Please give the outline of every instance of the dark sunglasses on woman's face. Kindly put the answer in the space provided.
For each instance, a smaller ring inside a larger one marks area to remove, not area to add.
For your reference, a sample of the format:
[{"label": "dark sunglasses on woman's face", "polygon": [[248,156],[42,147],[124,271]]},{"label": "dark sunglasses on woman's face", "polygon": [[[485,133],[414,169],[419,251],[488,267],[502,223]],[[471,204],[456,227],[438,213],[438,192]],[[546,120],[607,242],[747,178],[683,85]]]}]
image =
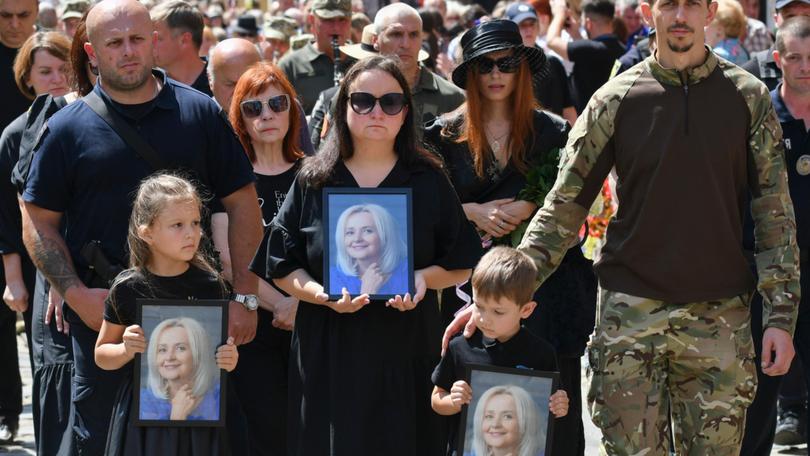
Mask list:
[{"label": "dark sunglasses on woman's face", "polygon": [[370,113],[374,108],[376,103],[379,102],[381,108],[384,113],[391,116],[398,114],[402,111],[405,105],[404,93],[387,93],[378,98],[369,93],[361,92],[356,92],[349,95],[351,108],[358,114],[362,115]]},{"label": "dark sunglasses on woman's face", "polygon": [[[246,100],[241,103],[240,106],[243,116],[247,118],[254,118],[258,117],[262,114],[264,102],[260,100]],[[289,100],[288,95],[285,94],[277,96],[268,99],[266,103],[271,110],[276,113],[286,112],[289,108]]]},{"label": "dark sunglasses on woman's face", "polygon": [[486,57],[480,57],[476,63],[476,69],[479,74],[488,74],[493,71],[493,70],[496,65],[501,73],[513,73],[517,71],[521,62],[520,56],[507,56],[496,60]]}]

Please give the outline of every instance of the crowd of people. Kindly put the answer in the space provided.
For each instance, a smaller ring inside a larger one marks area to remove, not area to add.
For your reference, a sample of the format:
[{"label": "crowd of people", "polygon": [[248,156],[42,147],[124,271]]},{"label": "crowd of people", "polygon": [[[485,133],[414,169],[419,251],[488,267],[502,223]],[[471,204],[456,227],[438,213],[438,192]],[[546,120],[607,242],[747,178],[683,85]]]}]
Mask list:
[{"label": "crowd of people", "polygon": [[[0,247],[4,303],[0,316],[0,445],[14,441],[23,407],[14,324],[23,320],[32,369],[32,406],[37,455],[77,455],[584,455],[583,394],[606,454],[769,455],[773,444],[806,441],[806,381],[810,381],[810,318],[804,295],[810,279],[800,276],[810,244],[810,0],[776,0],[774,12],[755,0],[582,0],[378,2],[374,0],[275,0],[266,4],[136,0],[0,0],[0,129]],[[227,301],[227,333],[218,341],[193,318],[167,318],[151,330],[138,317],[141,299]],[[539,407],[519,384],[474,391],[465,370],[470,364],[558,372],[559,386]],[[413,211],[400,220],[368,200],[329,214],[326,201],[333,189],[406,191]],[[459,437],[463,407],[473,416],[469,452]],[[588,389],[580,390],[582,355],[588,359]],[[548,419],[554,420],[554,439],[535,429]],[[772,12],[775,34],[763,21]]]}]

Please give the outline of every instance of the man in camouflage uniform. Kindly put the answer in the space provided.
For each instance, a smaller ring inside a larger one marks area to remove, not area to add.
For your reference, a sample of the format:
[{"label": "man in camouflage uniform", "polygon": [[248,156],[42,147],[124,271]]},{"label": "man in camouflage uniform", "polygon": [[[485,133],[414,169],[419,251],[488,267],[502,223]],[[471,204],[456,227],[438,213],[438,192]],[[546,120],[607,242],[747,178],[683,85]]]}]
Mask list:
[{"label": "man in camouflage uniform", "polygon": [[[675,447],[680,455],[738,455],[747,407],[756,392],[756,380],[748,303],[756,284],[764,298],[763,372],[769,375],[784,375],[793,357],[792,335],[799,298],[799,276],[794,213],[788,191],[781,130],[765,86],[743,70],[718,58],[704,45],[703,27],[713,19],[717,5],[706,0],[659,0],[656,4],[642,3],[643,15],[657,29],[657,53],[610,81],[595,93],[569,135],[557,180],[544,205],[534,217],[519,248],[532,256],[538,265],[540,284],[551,274],[571,246],[604,179],[614,166],[618,177],[619,210],[609,227],[601,258],[595,265],[600,284],[595,331],[588,348],[591,380],[588,397],[592,420],[603,431],[602,454],[667,455],[670,445],[669,416],[675,428]],[[742,229],[749,193],[755,226],[758,285],[749,269],[742,250]]]}]

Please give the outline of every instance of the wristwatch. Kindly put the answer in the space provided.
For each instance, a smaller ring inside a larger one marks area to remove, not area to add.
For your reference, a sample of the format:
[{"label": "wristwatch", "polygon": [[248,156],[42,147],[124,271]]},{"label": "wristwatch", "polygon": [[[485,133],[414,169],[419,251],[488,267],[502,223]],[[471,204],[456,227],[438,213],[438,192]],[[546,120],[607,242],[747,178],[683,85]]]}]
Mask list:
[{"label": "wristwatch", "polygon": [[241,303],[247,310],[251,311],[255,311],[258,307],[258,299],[256,295],[248,294],[250,295],[244,295],[236,293],[232,293],[231,300]]}]

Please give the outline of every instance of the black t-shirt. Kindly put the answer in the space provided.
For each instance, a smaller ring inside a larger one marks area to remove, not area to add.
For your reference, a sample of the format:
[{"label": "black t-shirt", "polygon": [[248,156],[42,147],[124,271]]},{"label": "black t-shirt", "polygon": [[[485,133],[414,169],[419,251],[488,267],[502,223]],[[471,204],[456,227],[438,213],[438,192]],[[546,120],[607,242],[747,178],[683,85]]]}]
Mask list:
[{"label": "black t-shirt", "polygon": [[[459,334],[451,340],[447,351],[434,371],[431,377],[433,384],[449,392],[454,382],[466,379],[466,365],[471,364],[478,364],[514,368],[524,368],[542,371],[557,371],[557,363],[554,348],[547,342],[522,327],[519,332],[506,342],[501,343],[496,340],[488,339],[478,330],[468,339]],[[448,443],[448,454],[452,454],[458,449],[457,434],[460,421],[460,414],[449,416],[450,420]]]},{"label": "black t-shirt", "polygon": [[11,180],[12,171],[18,160],[20,142],[25,128],[27,113],[18,117],[4,129],[0,138],[0,254],[25,253],[25,249],[23,245],[21,235],[22,231],[21,218],[17,196],[17,191]]},{"label": "black t-shirt", "polygon": [[191,87],[209,96],[209,97],[213,97],[213,93],[210,86],[208,78],[208,74],[207,70],[208,62],[206,58],[201,58],[205,63],[205,64],[201,72],[196,79],[192,84]]},{"label": "black t-shirt", "polygon": [[586,39],[570,42],[567,47],[568,59],[575,64],[572,75],[575,106],[578,113],[582,112],[595,91],[608,81],[616,59],[620,58],[625,52],[625,45],[613,34],[600,36],[593,39]]},{"label": "black t-shirt", "polygon": [[542,108],[561,116],[563,109],[575,105],[569,88],[568,77],[562,62],[557,56],[548,56],[549,71],[548,76],[542,80],[534,84],[534,89],[535,97],[540,104]]},{"label": "black t-shirt", "polygon": [[137,299],[161,299],[184,300],[211,299],[225,299],[227,295],[225,290],[215,276],[191,265],[187,271],[177,276],[169,277],[159,276],[146,272],[135,272],[127,279],[112,288],[105,302],[104,319],[117,325],[128,326],[136,323]]},{"label": "black t-shirt", "polygon": [[32,102],[21,93],[14,80],[13,63],[17,53],[17,49],[7,47],[0,42],[0,93],[2,93],[3,100],[0,104],[0,131],[8,125],[16,118],[27,110]]},{"label": "black t-shirt", "polygon": [[263,224],[265,228],[269,226],[272,220],[278,212],[295,179],[295,177],[300,165],[300,160],[292,165],[289,169],[277,175],[264,175],[256,173],[256,188],[259,199],[259,204],[262,210]]}]

